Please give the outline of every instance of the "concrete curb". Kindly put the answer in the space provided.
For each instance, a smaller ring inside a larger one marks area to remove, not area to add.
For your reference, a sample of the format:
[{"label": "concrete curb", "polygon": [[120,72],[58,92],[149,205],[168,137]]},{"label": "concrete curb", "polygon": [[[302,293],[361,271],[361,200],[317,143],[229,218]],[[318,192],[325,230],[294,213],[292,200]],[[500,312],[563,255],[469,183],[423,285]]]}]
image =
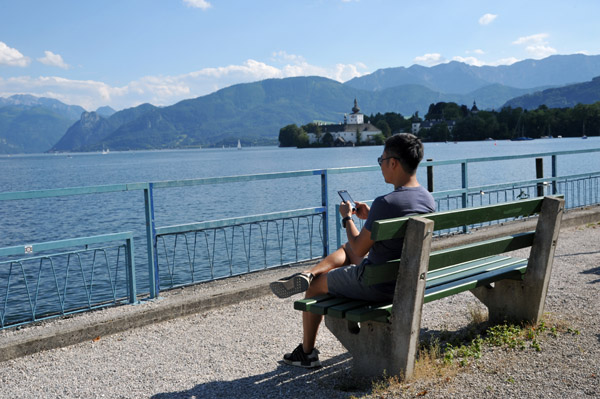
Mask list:
[{"label": "concrete curb", "polygon": [[[307,263],[292,267],[285,267],[258,272],[247,275],[166,292],[161,299],[143,302],[139,305],[128,305],[104,309],[100,311],[88,312],[69,317],[50,320],[18,329],[11,329],[0,331],[0,362],[6,361],[46,350],[59,348],[148,325],[232,305],[271,294],[268,284],[272,281],[300,270],[307,268]],[[536,219],[483,228],[471,234],[454,236],[437,240],[432,244],[433,250],[460,243],[466,244],[482,235],[490,238],[532,230],[535,226]],[[562,220],[561,229],[600,222],[600,206],[567,211]]]}]

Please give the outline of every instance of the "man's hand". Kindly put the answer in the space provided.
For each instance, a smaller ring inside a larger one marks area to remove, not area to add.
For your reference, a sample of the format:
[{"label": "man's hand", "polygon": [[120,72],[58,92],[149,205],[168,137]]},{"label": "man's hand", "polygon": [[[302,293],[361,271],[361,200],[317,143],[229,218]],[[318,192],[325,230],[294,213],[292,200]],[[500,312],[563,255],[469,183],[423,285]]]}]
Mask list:
[{"label": "man's hand", "polygon": [[339,211],[342,218],[349,216],[352,216],[353,212],[350,203],[342,201],[340,205]]},{"label": "man's hand", "polygon": [[367,204],[355,201],[356,206],[356,210],[355,214],[361,219],[366,220],[368,217],[370,211],[370,207]]}]

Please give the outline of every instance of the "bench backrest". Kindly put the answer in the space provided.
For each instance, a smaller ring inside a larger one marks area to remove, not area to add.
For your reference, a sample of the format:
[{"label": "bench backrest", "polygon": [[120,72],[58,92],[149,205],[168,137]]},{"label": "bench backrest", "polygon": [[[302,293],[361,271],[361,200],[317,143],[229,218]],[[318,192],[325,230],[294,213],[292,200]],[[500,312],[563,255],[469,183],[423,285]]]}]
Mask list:
[{"label": "bench backrest", "polygon": [[[530,216],[540,212],[542,207],[543,197],[492,205],[441,212],[419,215],[415,215],[434,221],[435,232],[468,225]],[[532,246],[535,232],[531,232],[523,233],[432,252],[429,259],[429,271],[452,265]],[[412,216],[378,221],[373,223],[371,238],[375,241],[403,238],[406,231],[406,223]],[[395,280],[397,275],[400,259],[389,262],[376,268],[367,268],[364,277],[368,285]]]}]

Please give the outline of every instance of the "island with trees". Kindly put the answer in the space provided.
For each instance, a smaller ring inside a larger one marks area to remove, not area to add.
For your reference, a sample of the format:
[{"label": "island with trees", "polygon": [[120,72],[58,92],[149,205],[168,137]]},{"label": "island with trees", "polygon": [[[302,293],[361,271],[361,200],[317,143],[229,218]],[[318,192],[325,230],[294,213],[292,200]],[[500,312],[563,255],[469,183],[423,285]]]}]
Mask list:
[{"label": "island with trees", "polygon": [[[363,123],[374,127],[377,132],[365,136],[358,128],[350,145],[381,145],[389,135],[401,132],[411,132],[426,142],[469,141],[492,139],[497,140],[533,139],[552,137],[580,137],[600,135],[600,102],[589,104],[579,104],[573,107],[557,108],[549,108],[543,104],[533,111],[518,107],[514,108],[507,106],[498,111],[494,110],[479,110],[475,103],[470,108],[465,105],[459,105],[453,102],[440,102],[430,105],[427,113],[422,119],[416,111],[411,117],[406,117],[399,113],[391,112],[364,115]],[[312,122],[301,126],[290,124],[280,129],[279,142],[281,147],[327,147],[336,145],[336,137],[328,129],[329,124],[318,122]],[[350,144],[347,139],[345,145]]]}]

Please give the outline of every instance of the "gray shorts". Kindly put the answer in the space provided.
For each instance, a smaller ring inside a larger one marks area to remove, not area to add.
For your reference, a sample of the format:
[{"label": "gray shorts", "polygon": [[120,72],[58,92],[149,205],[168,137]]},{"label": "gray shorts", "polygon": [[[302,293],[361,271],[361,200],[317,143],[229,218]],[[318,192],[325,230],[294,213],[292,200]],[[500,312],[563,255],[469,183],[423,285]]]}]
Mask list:
[{"label": "gray shorts", "polygon": [[380,284],[372,286],[367,286],[362,283],[362,277],[367,261],[365,260],[359,265],[354,265],[346,266],[334,269],[327,273],[327,281],[329,293],[335,295],[354,299],[365,300],[376,302],[385,302],[393,300],[393,294],[395,283],[384,284]]}]

